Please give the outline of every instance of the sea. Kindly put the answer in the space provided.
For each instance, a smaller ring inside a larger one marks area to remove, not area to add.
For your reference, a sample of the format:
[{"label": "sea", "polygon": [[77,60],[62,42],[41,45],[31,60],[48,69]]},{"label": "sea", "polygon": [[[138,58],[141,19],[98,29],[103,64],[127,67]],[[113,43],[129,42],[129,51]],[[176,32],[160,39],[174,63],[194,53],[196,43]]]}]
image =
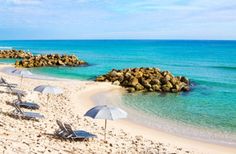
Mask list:
[{"label": "sea", "polygon": [[[119,99],[119,105],[127,110],[131,118],[134,122],[141,123],[149,127],[192,138],[229,145],[236,146],[236,41],[198,40],[4,40],[0,41],[0,49],[20,49],[32,52],[34,55],[41,54],[55,53],[64,54],[74,54],[84,61],[88,62],[89,66],[77,67],[47,67],[30,69],[33,73],[43,75],[54,77],[84,80],[93,80],[98,76],[106,73],[113,69],[118,69],[140,67],[156,67],[162,70],[168,70],[176,76],[185,76],[189,78],[192,84],[191,91],[177,94],[141,93],[133,93],[135,94],[124,93],[120,96],[114,97],[110,97],[112,93],[101,94],[105,97],[95,97],[95,100],[99,99],[99,102],[108,103],[107,101],[114,103]],[[0,63],[14,63],[16,59],[0,59]]]}]

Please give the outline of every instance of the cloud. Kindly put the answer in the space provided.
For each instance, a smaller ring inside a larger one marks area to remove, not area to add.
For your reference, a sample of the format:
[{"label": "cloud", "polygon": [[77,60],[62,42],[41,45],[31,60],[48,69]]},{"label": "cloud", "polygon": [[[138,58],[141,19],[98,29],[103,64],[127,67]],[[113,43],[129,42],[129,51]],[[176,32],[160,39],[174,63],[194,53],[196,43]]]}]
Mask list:
[{"label": "cloud", "polygon": [[[236,0],[219,0],[215,1],[209,0],[169,0],[167,1],[159,0],[78,0],[0,0],[0,27],[1,39],[8,35],[8,32],[16,30],[29,32],[28,36],[39,36],[42,38],[44,33],[48,37],[52,36],[59,37],[76,38],[83,37],[87,38],[91,37],[114,38],[118,37],[121,38],[135,37],[146,38],[150,37],[155,38],[166,37],[164,38],[190,37],[194,38],[199,37],[205,38],[216,37],[220,38],[229,36],[236,39],[236,31],[231,29],[236,26]],[[222,33],[218,36],[217,31]],[[29,33],[33,31],[35,35]]]},{"label": "cloud", "polygon": [[7,3],[15,5],[36,5],[41,3],[43,1],[41,0],[6,0]]}]

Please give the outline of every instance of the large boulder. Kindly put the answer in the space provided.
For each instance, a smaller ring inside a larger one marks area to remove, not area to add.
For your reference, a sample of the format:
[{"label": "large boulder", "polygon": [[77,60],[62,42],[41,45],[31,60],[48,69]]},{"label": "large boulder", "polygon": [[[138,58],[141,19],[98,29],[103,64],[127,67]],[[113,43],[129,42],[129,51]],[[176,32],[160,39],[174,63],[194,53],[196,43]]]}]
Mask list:
[{"label": "large boulder", "polygon": [[141,91],[145,89],[143,85],[142,87],[142,85],[138,83],[135,87],[136,92],[137,91]]},{"label": "large boulder", "polygon": [[129,85],[135,87],[139,82],[137,78],[135,77],[131,79]]}]

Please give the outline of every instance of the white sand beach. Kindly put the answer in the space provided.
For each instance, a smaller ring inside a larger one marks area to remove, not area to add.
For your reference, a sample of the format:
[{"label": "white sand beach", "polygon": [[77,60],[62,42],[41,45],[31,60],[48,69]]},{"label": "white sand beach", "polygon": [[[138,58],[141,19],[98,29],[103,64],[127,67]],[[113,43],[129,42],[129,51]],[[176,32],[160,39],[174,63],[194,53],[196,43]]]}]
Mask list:
[{"label": "white sand beach", "polygon": [[[43,79],[23,78],[22,90],[27,91],[27,96],[23,98],[23,100],[32,101],[40,105],[40,109],[32,112],[38,112],[44,115],[45,119],[37,121],[14,119],[6,114],[13,111],[15,108],[7,103],[17,99],[17,97],[7,92],[6,87],[0,87],[1,104],[0,125],[0,152],[5,154],[20,153],[73,153],[77,154],[92,153],[154,153],[179,154],[183,153],[200,154],[236,154],[236,147],[230,147],[197,141],[174,135],[133,123],[127,119],[126,120],[110,121],[108,123],[107,143],[103,143],[104,124],[104,120],[96,120],[83,116],[86,111],[95,105],[91,97],[100,92],[104,92],[121,88],[107,83],[99,83],[91,81],[85,81],[62,79],[49,80]],[[85,130],[97,135],[98,137],[93,140],[87,142],[62,140],[55,137],[54,133],[57,128],[56,119],[72,124],[73,128],[76,129]],[[56,86],[64,89],[64,93],[58,96],[50,95],[48,102],[46,97],[48,96],[32,91],[37,86],[46,84]],[[0,77],[4,78],[11,83],[20,83],[20,77],[7,74],[3,72],[0,72]],[[11,67],[11,65],[1,64],[0,69]],[[24,111],[30,111],[26,109],[21,109]]]}]

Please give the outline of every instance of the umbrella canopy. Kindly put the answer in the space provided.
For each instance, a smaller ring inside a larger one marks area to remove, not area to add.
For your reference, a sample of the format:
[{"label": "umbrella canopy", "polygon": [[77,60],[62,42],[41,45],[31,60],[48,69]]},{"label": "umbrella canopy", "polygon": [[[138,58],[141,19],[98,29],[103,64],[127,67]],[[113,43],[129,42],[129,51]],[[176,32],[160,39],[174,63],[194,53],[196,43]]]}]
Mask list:
[{"label": "umbrella canopy", "polygon": [[16,69],[12,71],[12,73],[17,75],[24,76],[32,75],[33,74],[29,71],[24,69]]},{"label": "umbrella canopy", "polygon": [[106,105],[102,105],[104,106],[96,106],[91,109],[90,110],[86,112],[84,116],[88,116],[95,119],[102,119],[111,120],[115,120],[123,118],[126,118],[127,117],[127,113],[123,110],[119,108],[115,107],[110,107]]},{"label": "umbrella canopy", "polygon": [[21,76],[20,86],[21,88],[23,77],[25,76],[29,76],[33,74],[29,71],[25,69],[16,69],[11,72],[11,73]]},{"label": "umbrella canopy", "polygon": [[63,90],[61,88],[48,85],[41,85],[39,86],[34,88],[34,92],[35,91],[46,94],[59,94],[63,93]]},{"label": "umbrella canopy", "polygon": [[115,107],[110,107],[106,105],[102,105],[104,106],[96,106],[86,112],[84,116],[86,116],[96,119],[105,119],[105,123],[104,136],[104,141],[106,141],[106,134],[107,120],[115,120],[123,118],[126,118],[128,114],[123,110],[119,108]]}]

